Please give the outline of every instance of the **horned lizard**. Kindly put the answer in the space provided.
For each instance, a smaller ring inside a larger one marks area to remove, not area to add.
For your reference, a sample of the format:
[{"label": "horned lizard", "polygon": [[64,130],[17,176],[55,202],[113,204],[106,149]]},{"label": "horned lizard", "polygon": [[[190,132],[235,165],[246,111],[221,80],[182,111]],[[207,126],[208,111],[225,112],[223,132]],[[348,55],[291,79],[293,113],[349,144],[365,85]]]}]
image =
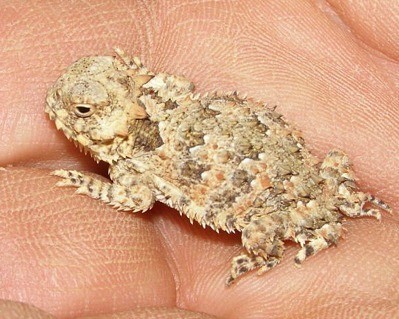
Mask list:
[{"label": "horned lizard", "polygon": [[99,199],[120,209],[136,212],[149,210],[156,201],[164,203],[205,227],[209,225],[214,231],[240,232],[245,252],[232,259],[231,273],[226,283],[231,284],[237,277],[257,268],[259,275],[276,266],[282,259],[285,241],[290,240],[299,243],[301,247],[295,258],[295,263],[300,264],[308,257],[336,243],[342,234],[343,216],[354,217],[370,216],[381,219],[380,209],[391,212],[389,205],[370,194],[359,191],[347,154],[337,150],[330,151],[322,162],[308,151],[300,132],[287,123],[275,109],[236,93],[194,94],[194,84],[183,77],[165,73],[152,73],[146,69],[137,57],[129,58],[121,49],[116,49],[116,56],[95,56],[85,57],[72,64],[48,92],[46,110],[58,129],[96,160],[108,162],[111,182],[106,182],[78,171],[56,170],[53,174],[63,178],[56,185],[77,187],[77,193]]}]

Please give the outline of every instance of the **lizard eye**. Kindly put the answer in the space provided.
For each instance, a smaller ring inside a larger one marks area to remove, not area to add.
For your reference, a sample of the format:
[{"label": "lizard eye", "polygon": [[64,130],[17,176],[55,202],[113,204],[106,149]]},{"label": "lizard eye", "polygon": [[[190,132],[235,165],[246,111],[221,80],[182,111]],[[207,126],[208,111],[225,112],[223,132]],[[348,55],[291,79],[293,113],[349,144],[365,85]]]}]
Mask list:
[{"label": "lizard eye", "polygon": [[94,105],[86,104],[76,104],[74,107],[74,113],[79,117],[88,117],[92,115],[95,111],[96,109]]}]

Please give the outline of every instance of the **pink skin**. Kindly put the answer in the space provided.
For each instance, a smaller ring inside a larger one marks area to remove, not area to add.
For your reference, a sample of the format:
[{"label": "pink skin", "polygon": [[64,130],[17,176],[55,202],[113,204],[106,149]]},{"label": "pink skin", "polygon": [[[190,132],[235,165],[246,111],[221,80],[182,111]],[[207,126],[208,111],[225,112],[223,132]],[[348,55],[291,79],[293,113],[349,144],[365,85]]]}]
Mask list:
[{"label": "pink skin", "polygon": [[[242,251],[239,236],[220,234],[191,225],[174,211],[158,204],[146,215],[117,212],[98,201],[73,194],[74,189],[53,187],[58,179],[48,174],[55,169],[73,169],[104,173],[106,169],[82,154],[56,130],[44,113],[45,92],[66,66],[83,55],[110,54],[114,45],[141,56],[149,69],[185,75],[192,80],[200,93],[216,89],[228,91],[236,89],[274,105],[301,129],[309,147],[321,158],[333,147],[345,150],[353,162],[361,189],[373,193],[390,204],[397,213],[399,206],[397,186],[399,170],[398,36],[398,8],[382,2],[376,9],[371,0],[346,5],[345,1],[280,3],[260,1],[216,2],[200,1],[118,2],[104,1],[94,3],[38,2],[34,5],[23,0],[1,3],[0,50],[2,65],[0,75],[0,165],[14,165],[1,172],[0,243],[2,250],[0,264],[0,298],[29,303],[62,319],[125,311],[125,317],[208,318],[200,312],[223,318],[241,318],[318,317],[341,318],[345,314],[390,317],[397,315],[399,254],[398,214],[383,214],[381,224],[370,218],[348,221],[343,225],[348,231],[337,247],[326,250],[309,259],[298,270],[292,261],[299,247],[288,244],[284,259],[278,267],[260,277],[250,274],[228,289],[224,284],[231,258]],[[4,301],[0,306],[0,313],[38,318],[48,318],[42,310]],[[149,308],[137,313],[137,306]],[[175,308],[190,309],[192,313],[180,311]]]}]

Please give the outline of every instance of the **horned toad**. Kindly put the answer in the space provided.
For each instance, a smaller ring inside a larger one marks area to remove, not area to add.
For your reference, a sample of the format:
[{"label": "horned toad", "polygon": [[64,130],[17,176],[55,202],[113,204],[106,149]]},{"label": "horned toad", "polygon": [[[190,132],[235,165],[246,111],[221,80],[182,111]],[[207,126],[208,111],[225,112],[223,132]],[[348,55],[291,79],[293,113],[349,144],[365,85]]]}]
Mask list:
[{"label": "horned toad", "polygon": [[253,269],[263,273],[276,266],[282,259],[285,240],[291,240],[300,244],[301,248],[295,258],[295,263],[300,264],[307,258],[337,242],[341,235],[343,217],[372,216],[380,220],[380,210],[392,211],[389,206],[372,195],[359,191],[347,155],[337,150],[330,151],[322,162],[309,153],[300,133],[289,124],[274,109],[235,93],[198,95],[193,93],[194,85],[185,78],[165,73],[154,74],[146,69],[137,57],[130,58],[117,48],[117,56],[93,56],[83,58],[71,65],[48,92],[46,110],[58,129],[96,160],[108,162],[111,182],[106,182],[77,171],[58,170],[53,173],[63,178],[57,185],[77,187],[77,192],[103,201],[120,209],[136,212],[149,210],[157,200],[179,211],[191,220],[218,231],[241,232],[243,245],[246,251],[232,260],[231,274],[226,283],[231,284],[236,278]]}]

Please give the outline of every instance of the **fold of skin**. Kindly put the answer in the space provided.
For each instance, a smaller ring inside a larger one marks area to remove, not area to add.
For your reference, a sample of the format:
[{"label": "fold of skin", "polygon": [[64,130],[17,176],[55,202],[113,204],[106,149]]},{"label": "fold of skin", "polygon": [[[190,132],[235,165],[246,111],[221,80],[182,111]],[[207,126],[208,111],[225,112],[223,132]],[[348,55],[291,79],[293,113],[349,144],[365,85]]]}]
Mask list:
[{"label": "fold of skin", "polygon": [[[0,76],[0,165],[14,165],[0,171],[0,248],[0,298],[31,304],[61,318],[92,316],[124,312],[112,318],[169,318],[206,318],[205,313],[222,318],[234,318],[393,317],[398,314],[399,227],[398,223],[399,197],[396,184],[399,179],[399,77],[396,23],[399,8],[388,1],[379,3],[378,12],[373,12],[373,1],[362,1],[363,8],[349,7],[341,1],[321,2],[302,2],[228,1],[161,1],[113,2],[104,0],[93,3],[37,2],[33,5],[23,1],[1,2],[0,51],[2,66]],[[344,225],[348,231],[339,244],[307,260],[300,269],[294,268],[293,257],[299,247],[290,244],[281,265],[259,278],[251,272],[230,288],[224,286],[232,258],[241,250],[239,236],[220,234],[190,223],[176,212],[159,204],[143,215],[118,212],[92,199],[73,194],[73,189],[55,187],[56,178],[49,175],[51,170],[72,168],[105,174],[106,169],[82,154],[58,132],[44,114],[44,98],[47,89],[70,63],[84,55],[111,54],[113,45],[140,56],[151,70],[180,74],[192,79],[201,93],[215,89],[230,91],[236,89],[272,104],[302,131],[308,146],[321,158],[331,147],[345,150],[353,161],[362,191],[370,191],[390,204],[394,210],[393,216],[384,214],[381,224],[372,219],[348,220]],[[31,318],[52,318],[35,309],[6,301],[0,304],[0,315],[27,311]],[[188,309],[199,314],[181,311],[176,308]]]}]

